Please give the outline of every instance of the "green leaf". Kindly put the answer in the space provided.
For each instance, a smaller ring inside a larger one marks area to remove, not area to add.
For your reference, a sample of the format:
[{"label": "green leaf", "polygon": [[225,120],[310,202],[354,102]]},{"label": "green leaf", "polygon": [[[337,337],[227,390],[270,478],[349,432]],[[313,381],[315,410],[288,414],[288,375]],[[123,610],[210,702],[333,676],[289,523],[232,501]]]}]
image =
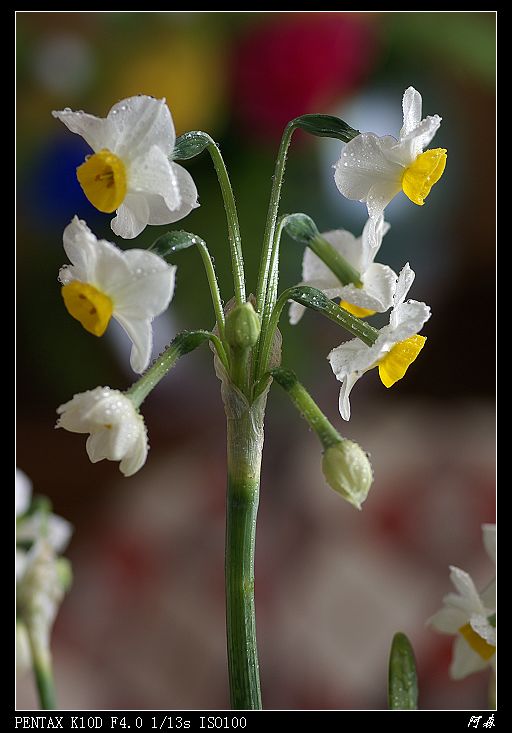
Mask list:
[{"label": "green leaf", "polygon": [[344,142],[348,142],[361,133],[354,129],[338,117],[325,114],[305,114],[293,120],[294,126],[316,136],[328,137],[338,139]]},{"label": "green leaf", "polygon": [[418,688],[416,667],[413,649],[406,635],[398,631],[393,638],[390,652],[388,686],[388,707],[392,710],[416,710],[418,703]]},{"label": "green leaf", "polygon": [[181,230],[168,232],[161,236],[147,249],[165,259],[177,252],[198,244],[205,243],[203,239],[197,235]]}]

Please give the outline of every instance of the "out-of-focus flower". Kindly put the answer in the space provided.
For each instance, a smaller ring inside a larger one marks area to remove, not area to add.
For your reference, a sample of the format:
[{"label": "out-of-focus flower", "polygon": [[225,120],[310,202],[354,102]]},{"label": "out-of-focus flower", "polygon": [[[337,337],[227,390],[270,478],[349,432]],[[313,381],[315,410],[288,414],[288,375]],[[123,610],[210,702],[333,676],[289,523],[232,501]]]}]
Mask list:
[{"label": "out-of-focus flower", "polygon": [[99,387],[82,393],[77,394],[68,402],[60,406],[57,411],[60,416],[57,425],[71,432],[90,434],[85,448],[92,463],[105,459],[120,462],[120,471],[126,476],[130,476],[137,472],[145,463],[148,449],[147,433],[143,418],[128,397],[120,392],[109,387]]},{"label": "out-of-focus flower", "polygon": [[123,100],[113,106],[106,118],[98,118],[82,111],[73,112],[69,109],[53,112],[54,117],[61,120],[71,131],[82,136],[95,152],[77,170],[77,176],[86,196],[97,209],[107,213],[118,212],[111,224],[113,231],[124,238],[134,238],[149,224],[159,225],[179,221],[198,205],[196,187],[188,171],[170,160],[175,142],[174,125],[165,100],[140,95]]},{"label": "out-of-focus flower", "polygon": [[[455,635],[450,673],[452,678],[461,679],[488,666],[495,667],[496,637],[496,614],[495,579],[479,595],[469,574],[454,566],[450,566],[450,578],[458,593],[448,593],[443,599],[444,607],[431,617],[428,623],[441,633]],[[496,525],[486,524],[482,526],[484,545],[491,560],[496,564]]]},{"label": "out-of-focus flower", "polygon": [[274,17],[250,28],[235,49],[233,63],[233,82],[234,108],[239,118],[252,134],[264,139],[279,137],[288,121],[302,114],[324,110],[352,90],[369,69],[374,57],[373,31],[366,19],[346,13],[286,14]]},{"label": "out-of-focus flower", "polygon": [[73,264],[62,266],[58,277],[63,284],[62,295],[67,309],[72,316],[78,320],[88,332],[98,336],[103,335],[112,316],[118,321],[133,342],[130,363],[135,372],[141,373],[147,366],[151,356],[153,341],[152,320],[166,309],[173,295],[176,269],[154,253],[139,249],[123,251],[107,241],[97,239],[84,222],[75,217],[64,231],[63,240],[66,253]]},{"label": "out-of-focus flower", "polygon": [[412,300],[404,302],[415,276],[410,266],[406,264],[400,273],[393,298],[393,307],[388,325],[380,329],[378,338],[372,346],[368,346],[362,341],[356,338],[349,341],[332,350],[327,357],[337,379],[342,382],[339,400],[339,408],[342,418],[346,420],[350,419],[350,406],[349,395],[354,385],[366,371],[378,366],[380,379],[386,387],[390,387],[404,376],[409,366],[417,357],[427,338],[417,335],[430,316],[430,308],[424,303]]},{"label": "out-of-focus flower", "polygon": [[[396,273],[387,265],[374,263],[374,259],[381,246],[383,237],[390,228],[381,216],[375,225],[376,239],[375,246],[370,240],[370,228],[374,225],[369,219],[360,237],[356,238],[348,231],[338,230],[322,233],[322,237],[329,242],[340,255],[360,274],[362,287],[357,287],[353,284],[342,285],[330,269],[308,246],[305,250],[302,267],[302,284],[320,289],[328,298],[340,298],[342,307],[359,317],[363,317],[386,311],[391,307],[397,279]],[[292,301],[289,311],[290,324],[296,324],[304,313],[305,307]]]},{"label": "out-of-focus flower", "polygon": [[422,120],[422,97],[413,87],[409,87],[403,95],[403,124],[398,140],[390,136],[379,137],[371,132],[361,133],[344,146],[339,160],[335,166],[335,182],[341,193],[349,199],[366,202],[369,215],[373,220],[379,217],[392,199],[401,190],[416,204],[422,206],[432,187],[442,176],[446,162],[446,150],[442,148],[423,151],[433,138],[441,123],[439,115],[429,116]]},{"label": "out-of-focus flower", "polygon": [[72,527],[67,521],[51,513],[44,504],[31,506],[32,482],[21,470],[16,469],[16,612],[17,616],[16,633],[17,668],[22,672],[30,666],[32,660],[31,645],[40,659],[49,659],[50,635],[54,620],[63,597],[71,582],[71,572],[68,560],[58,556],[66,547],[72,532]]}]

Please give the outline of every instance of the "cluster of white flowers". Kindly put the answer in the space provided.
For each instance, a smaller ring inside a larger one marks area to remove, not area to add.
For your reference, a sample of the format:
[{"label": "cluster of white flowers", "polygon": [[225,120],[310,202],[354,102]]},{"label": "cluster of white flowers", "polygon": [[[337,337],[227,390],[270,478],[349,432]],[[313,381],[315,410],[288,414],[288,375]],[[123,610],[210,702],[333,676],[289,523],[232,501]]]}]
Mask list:
[{"label": "cluster of white flowers", "polygon": [[66,560],[58,556],[65,550],[72,533],[72,527],[66,520],[42,509],[31,510],[32,483],[25,473],[17,468],[15,486],[16,531],[17,651],[17,667],[22,670],[31,666],[31,648],[36,650],[36,654],[49,654],[49,642],[51,629],[58,609],[70,581],[70,571]]},{"label": "cluster of white flowers", "polygon": [[[437,115],[421,120],[422,96],[412,87],[408,87],[403,96],[403,124],[398,140],[390,136],[379,137],[372,133],[361,133],[344,146],[340,159],[335,166],[335,181],[338,188],[347,198],[366,202],[369,216],[360,239],[343,230],[330,231],[321,235],[360,276],[360,283],[342,285],[332,272],[314,252],[307,248],[303,258],[302,284],[318,288],[330,299],[340,298],[340,307],[361,318],[385,312],[392,306],[389,324],[380,329],[373,345],[369,346],[359,339],[354,339],[333,349],[327,357],[337,379],[342,383],[339,400],[340,415],[347,421],[350,417],[350,393],[354,385],[367,370],[377,367],[383,385],[390,387],[402,378],[423,347],[427,338],[417,335],[430,316],[430,308],[423,303],[405,299],[414,281],[415,274],[407,262],[398,277],[389,266],[373,262],[390,225],[384,220],[384,208],[401,189],[415,204],[422,205],[432,186],[441,177],[446,161],[446,150],[440,149],[423,151],[439,127],[441,118]],[[289,313],[290,323],[297,324],[303,313],[304,307],[292,302]]]},{"label": "cluster of white flowers", "polygon": [[[388,387],[401,379],[424,345],[425,338],[417,334],[431,314],[426,304],[405,300],[415,275],[407,263],[398,277],[389,266],[373,262],[390,225],[384,221],[384,207],[401,189],[420,206],[443,171],[447,155],[444,149],[423,151],[439,127],[440,119],[437,115],[421,120],[421,95],[411,86],[403,96],[403,125],[398,140],[389,136],[380,138],[372,133],[360,133],[345,145],[335,169],[335,181],[342,195],[367,202],[369,217],[360,239],[341,229],[321,235],[359,276],[359,282],[342,284],[316,254],[307,248],[303,260],[303,283],[318,288],[330,299],[339,298],[341,307],[359,318],[391,310],[390,323],[379,331],[372,347],[355,338],[330,352],[328,359],[340,383],[340,415],[348,421],[350,414],[349,393],[363,373],[377,365],[382,382]],[[124,100],[115,105],[104,119],[68,109],[52,113],[73,132],[81,135],[95,152],[76,170],[85,195],[101,211],[118,213],[111,223],[114,233],[126,238],[136,237],[147,224],[165,224],[179,220],[198,205],[196,187],[186,170],[172,161],[175,136],[173,122],[165,101],[142,95]],[[84,222],[75,217],[64,232],[64,247],[71,264],[63,266],[59,274],[65,307],[92,335],[103,335],[112,316],[118,321],[132,341],[131,366],[139,374],[148,366],[152,350],[152,320],[167,308],[174,293],[175,269],[154,253],[134,248],[125,253],[109,242],[97,239]],[[86,446],[91,461],[107,459],[121,462],[121,472],[130,476],[143,465],[148,450],[144,422],[129,397],[107,387],[80,394],[59,408],[59,426],[75,432],[91,433]],[[290,322],[298,323],[304,308],[294,303],[290,309]]]}]

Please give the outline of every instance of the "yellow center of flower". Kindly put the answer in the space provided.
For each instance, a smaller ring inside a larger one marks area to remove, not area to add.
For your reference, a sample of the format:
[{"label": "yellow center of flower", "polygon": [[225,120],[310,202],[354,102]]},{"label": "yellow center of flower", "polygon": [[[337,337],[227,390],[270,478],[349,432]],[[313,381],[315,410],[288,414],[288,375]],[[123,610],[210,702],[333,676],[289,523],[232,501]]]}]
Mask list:
[{"label": "yellow center of flower", "polygon": [[476,652],[480,657],[486,661],[490,659],[495,652],[495,646],[490,644],[472,629],[470,623],[468,623],[459,628],[459,632],[470,646],[472,650]]},{"label": "yellow center of flower", "polygon": [[106,213],[112,213],[121,205],[126,195],[127,186],[125,165],[120,158],[105,148],[89,157],[82,165],[77,168],[77,178],[85,194],[91,203],[99,210]]},{"label": "yellow center of flower", "polygon": [[107,327],[113,312],[113,304],[111,298],[106,295],[92,285],[75,280],[63,287],[61,292],[66,308],[72,317],[78,320],[87,331],[92,334],[98,336],[102,336]]},{"label": "yellow center of flower", "polygon": [[428,150],[418,156],[414,162],[404,171],[402,178],[402,189],[411,201],[420,206],[424,204],[424,200],[430,192],[432,187],[441,177],[444,171],[447,157],[447,153],[446,149],[440,148]]},{"label": "yellow center of flower", "polygon": [[346,310],[355,316],[360,318],[364,318],[375,314],[376,311],[368,309],[351,304],[346,301],[342,300],[339,304],[342,308]]},{"label": "yellow center of flower", "polygon": [[382,382],[387,388],[391,387],[394,383],[403,378],[409,366],[414,362],[424,345],[427,337],[416,335],[394,345],[393,348],[378,362],[379,375]]}]

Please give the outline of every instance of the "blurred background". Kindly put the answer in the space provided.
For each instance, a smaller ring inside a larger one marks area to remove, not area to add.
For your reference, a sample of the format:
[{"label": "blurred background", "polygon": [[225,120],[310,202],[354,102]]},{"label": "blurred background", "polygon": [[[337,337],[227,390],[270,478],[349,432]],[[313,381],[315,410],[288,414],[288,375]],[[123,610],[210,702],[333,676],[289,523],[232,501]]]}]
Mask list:
[{"label": "blurred background", "polygon": [[[75,170],[90,149],[49,114],[69,106],[103,117],[120,98],[141,93],[167,98],[178,133],[203,128],[219,142],[231,176],[239,210],[249,291],[254,291],[273,166],[282,129],[289,119],[306,112],[333,113],[358,129],[397,135],[401,125],[401,97],[410,84],[423,94],[423,112],[444,117],[434,145],[448,148],[447,170],[422,209],[399,194],[386,211],[392,226],[377,259],[399,270],[407,260],[418,274],[410,296],[430,303],[434,315],[425,328],[426,347],[403,381],[386,391],[374,370],[353,390],[351,422],[343,425],[337,410],[339,387],[325,358],[344,338],[337,326],[308,311],[297,328],[282,319],[283,365],[293,368],[343,435],[359,441],[372,456],[376,482],[360,514],[327,487],[321,474],[319,445],[283,394],[274,388],[269,397],[256,560],[256,601],[263,699],[267,709],[386,708],[387,656],[393,633],[407,632],[415,648],[420,680],[420,708],[481,709],[487,706],[488,670],[455,683],[448,676],[452,638],[438,635],[424,625],[450,589],[448,564],[464,568],[482,588],[493,573],[481,542],[481,523],[494,521],[495,85],[495,16],[494,12],[246,13],[17,12],[17,153],[18,157],[17,296],[17,464],[32,478],[36,492],[50,496],[55,511],[73,522],[75,532],[67,553],[74,566],[74,583],[58,617],[52,642],[60,706],[67,709],[224,708],[229,705],[225,652],[223,577],[225,462],[224,416],[210,351],[205,347],[184,358],[143,406],[152,448],[146,466],[133,478],[123,479],[115,463],[89,464],[84,437],[54,430],[56,407],[76,393],[103,383],[124,390],[134,379],[128,363],[129,341],[113,322],[102,341],[88,334],[63,308],[57,276],[63,262],[62,231],[76,213],[99,235],[117,241],[109,226],[111,217],[92,209],[76,181]],[[342,148],[339,142],[296,134],[290,152],[281,211],[303,211],[314,218],[321,231],[344,227],[359,236],[366,217],[365,205],[343,199],[335,187],[332,168]],[[208,155],[186,163],[198,186],[201,206],[176,226],[201,235],[210,245],[225,302],[233,294],[223,204]],[[177,288],[171,309],[156,321],[155,354],[181,329],[213,326],[207,283],[197,251],[177,254]],[[281,288],[300,281],[302,250],[288,238],[282,245]],[[17,707],[36,705],[31,676],[17,678]],[[153,227],[121,247],[145,247],[170,227]]]}]

